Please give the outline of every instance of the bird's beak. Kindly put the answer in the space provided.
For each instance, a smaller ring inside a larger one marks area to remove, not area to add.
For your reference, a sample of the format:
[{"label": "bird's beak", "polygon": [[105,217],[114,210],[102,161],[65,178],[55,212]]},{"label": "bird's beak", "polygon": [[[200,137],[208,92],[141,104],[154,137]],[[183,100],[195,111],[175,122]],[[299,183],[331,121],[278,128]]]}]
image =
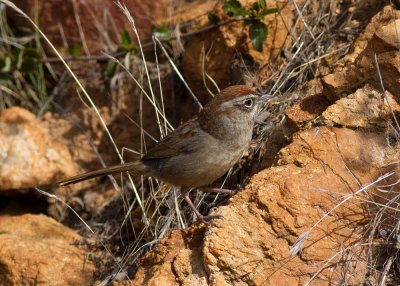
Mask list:
[{"label": "bird's beak", "polygon": [[273,95],[271,94],[264,94],[260,93],[260,97],[256,99],[257,104],[259,104],[263,103],[269,99],[272,98]]}]

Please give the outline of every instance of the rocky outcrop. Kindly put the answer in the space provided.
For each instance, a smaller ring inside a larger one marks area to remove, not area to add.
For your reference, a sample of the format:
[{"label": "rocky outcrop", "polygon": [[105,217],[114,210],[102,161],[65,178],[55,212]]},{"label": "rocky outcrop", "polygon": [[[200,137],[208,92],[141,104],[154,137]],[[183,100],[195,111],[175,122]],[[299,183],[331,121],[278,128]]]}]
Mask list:
[{"label": "rocky outcrop", "polygon": [[[253,61],[257,63],[261,66],[267,64],[272,58],[277,57],[281,53],[285,46],[290,46],[291,42],[290,31],[287,27],[292,27],[295,23],[297,16],[295,9],[285,1],[268,3],[268,8],[279,7],[279,14],[274,13],[267,16],[264,21],[268,28],[268,36],[263,46],[262,52],[257,51],[253,48],[247,31],[242,22],[238,21],[226,25],[222,25],[210,30],[190,37],[190,41],[185,45],[185,52],[183,55],[183,70],[185,78],[189,85],[202,100],[209,98],[210,96],[209,92],[203,87],[205,83],[211,91],[216,92],[213,82],[209,80],[209,76],[222,88],[242,80],[242,73],[247,71],[240,70],[246,60],[242,58],[238,58],[238,50],[244,54],[249,54]],[[179,12],[180,17],[176,17],[175,21],[181,21],[181,19],[196,19],[197,25],[203,25],[208,24],[207,11],[213,11],[215,3],[211,2],[207,2],[200,5],[201,9],[187,9]],[[245,6],[249,7],[254,1],[239,1]],[[217,12],[221,16],[225,15],[221,9]],[[299,6],[305,1],[297,1]],[[255,81],[255,78],[249,79],[249,81]],[[313,4],[319,6],[318,1]]]},{"label": "rocky outcrop", "polygon": [[353,128],[359,128],[382,129],[387,127],[390,120],[394,114],[400,114],[400,106],[394,99],[393,95],[388,92],[383,94],[368,84],[353,93],[337,101],[322,113],[323,121],[326,125],[338,125]]},{"label": "rocky outcrop", "polygon": [[17,216],[0,216],[0,285],[58,285],[63,286],[68,285],[72,286],[77,285],[91,285],[93,282],[93,277],[94,267],[86,255],[84,250],[73,244],[82,239],[77,233],[46,216],[42,215],[27,215]]},{"label": "rocky outcrop", "polygon": [[208,276],[202,263],[202,254],[203,240],[205,231],[205,227],[198,227],[194,226],[186,230],[175,230],[158,244],[154,250],[143,257],[141,261],[141,267],[135,276],[135,280],[130,282],[114,283],[115,286],[122,285],[189,285],[208,285]]},{"label": "rocky outcrop", "polygon": [[[400,20],[398,18],[399,12],[394,11],[390,6],[387,6],[377,15],[371,21],[371,22],[353,45],[352,52],[348,55],[336,65],[336,71],[322,78],[322,82],[324,87],[324,94],[333,101],[345,96],[351,91],[354,91],[367,83],[382,91],[381,80],[385,89],[394,95],[399,102],[398,91],[400,88],[400,55],[398,51],[398,35],[397,30],[400,24]],[[377,66],[379,67],[380,71],[378,71]]]},{"label": "rocky outcrop", "polygon": [[[379,205],[374,203],[375,196],[381,200],[380,204],[391,200],[396,194],[376,193],[375,185],[390,186],[398,180],[398,175],[389,171],[397,166],[392,164],[400,159],[399,147],[387,127],[399,111],[399,70],[397,60],[399,53],[395,44],[397,19],[400,14],[387,6],[383,11],[372,19],[371,23],[352,48],[352,52],[336,65],[336,72],[310,82],[298,91],[298,96],[306,98],[286,112],[288,124],[296,126],[299,131],[293,135],[292,142],[280,151],[273,166],[256,174],[246,188],[230,199],[228,205],[219,207],[217,211],[223,218],[213,220],[204,235],[204,241],[200,247],[183,246],[173,234],[162,245],[179,245],[170,250],[168,260],[146,260],[146,264],[139,272],[138,279],[127,285],[136,285],[140,282],[146,285],[156,285],[163,275],[169,276],[170,285],[180,285],[182,280],[181,273],[185,273],[185,281],[205,276],[204,285],[331,285],[343,283],[350,285],[362,285],[371,269],[368,265],[368,247],[364,242],[370,236],[369,227]],[[383,95],[374,59],[372,51],[376,53],[378,64],[387,92]],[[184,269],[198,268],[201,261],[200,270],[183,272],[174,268],[178,264]],[[182,257],[191,257],[185,266],[181,266]],[[382,179],[388,175],[391,179]]]},{"label": "rocky outcrop", "polygon": [[75,174],[74,165],[67,147],[56,138],[50,135],[47,129],[43,127],[33,114],[22,108],[15,107],[0,111],[0,191],[29,188],[35,186],[52,184],[59,178],[70,176]]},{"label": "rocky outcrop", "polygon": [[[361,285],[367,271],[365,250],[361,245],[363,232],[368,224],[368,214],[357,197],[342,206],[336,207],[343,199],[353,194],[380,176],[380,168],[386,164],[399,159],[399,151],[388,146],[384,135],[341,128],[322,127],[301,132],[295,135],[292,143],[280,151],[276,165],[255,175],[245,189],[231,199],[228,205],[218,208],[217,213],[222,215],[223,219],[215,219],[205,234],[203,246],[182,245],[182,239],[172,235],[154,250],[153,255],[149,255],[138,277],[146,277],[146,285],[157,285],[158,279],[164,275],[172,276],[169,281],[182,281],[175,267],[182,261],[182,257],[192,257],[185,262],[197,267],[200,260],[203,266],[195,273],[185,272],[185,282],[200,278],[199,273],[207,273],[204,285],[304,285],[311,280],[318,285],[332,285],[344,279],[351,285]],[[291,248],[302,234],[308,234],[300,253],[294,257],[290,255]],[[153,259],[165,245],[175,245],[168,252],[168,259]],[[144,281],[138,278],[130,285],[138,285]],[[202,233],[198,233],[198,237],[203,237]],[[180,285],[177,282],[169,285]],[[187,234],[185,239],[191,240]],[[170,272],[165,269],[175,269]]]},{"label": "rocky outcrop", "polygon": [[[378,230],[387,239],[398,219],[397,190],[386,191],[400,180],[395,170],[400,157],[397,133],[391,134],[392,118],[400,113],[398,31],[400,13],[386,7],[370,24],[351,48],[350,53],[332,67],[334,72],[311,81],[293,93],[293,98],[305,98],[286,112],[286,122],[295,132],[287,145],[276,155],[273,166],[255,174],[247,186],[216,211],[221,217],[214,219],[209,226],[193,226],[187,229],[173,231],[139,261],[141,266],[131,281],[111,282],[115,285],[333,285],[339,284],[361,285],[373,275],[368,255],[375,254],[365,241],[376,239],[370,221],[383,219],[386,227]],[[59,285],[89,285],[93,283],[93,268],[84,249],[73,244],[82,237],[48,217],[37,215],[10,216],[2,213],[0,217],[0,285],[18,284]],[[69,141],[86,142],[85,136],[72,136],[71,125],[49,115],[47,119],[48,127],[58,129],[59,136],[53,136],[33,114],[18,108],[0,112],[0,160],[0,190],[27,188],[36,185],[45,185],[76,173],[66,147],[56,139],[69,136]],[[205,70],[220,83],[229,84],[235,73],[228,70],[235,59],[234,45],[252,56],[261,65],[280,53],[290,32],[283,29],[283,19],[270,15],[270,32],[283,37],[269,37],[264,47],[269,51],[262,55],[249,49],[250,42],[236,33],[237,26],[221,26],[211,32],[193,37],[186,47],[187,51],[183,58],[184,71],[189,80],[196,84],[203,83],[201,60],[202,42],[210,38],[215,41],[209,59],[205,59]],[[96,188],[82,192],[82,201],[77,196],[75,203],[95,213],[118,193],[97,183]],[[93,146],[99,146],[103,138],[98,119],[88,111],[83,117],[86,125],[98,133]],[[113,122],[121,132],[120,142],[127,143],[136,133],[125,127],[126,119],[125,114]],[[375,216],[381,206],[389,201],[397,204],[383,215]],[[293,6],[288,6],[280,15],[290,23]],[[135,98],[127,96],[124,105],[142,108]],[[201,14],[209,10],[208,2],[201,5]],[[69,188],[57,195],[64,197],[72,194]],[[97,99],[105,101],[104,94],[94,92]],[[109,220],[104,225],[111,234]],[[120,202],[110,213],[122,207]],[[106,120],[107,124],[113,121],[110,115]],[[109,114],[106,106],[101,114]],[[134,211],[129,215],[138,220]],[[386,93],[382,92],[381,77]],[[101,188],[107,191],[100,195]]]}]

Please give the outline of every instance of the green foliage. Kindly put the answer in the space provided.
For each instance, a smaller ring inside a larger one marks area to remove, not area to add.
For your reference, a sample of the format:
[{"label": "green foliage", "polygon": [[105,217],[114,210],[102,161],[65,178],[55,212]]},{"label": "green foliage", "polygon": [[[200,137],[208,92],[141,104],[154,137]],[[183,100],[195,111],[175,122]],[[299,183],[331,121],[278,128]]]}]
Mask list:
[{"label": "green foliage", "polygon": [[76,44],[72,44],[68,47],[68,51],[71,56],[75,58],[77,58],[81,56],[81,49],[80,45]]},{"label": "green foliage", "polygon": [[254,22],[250,24],[249,32],[253,47],[258,51],[262,51],[263,47],[263,43],[264,43],[267,37],[268,33],[268,27],[263,22],[259,21],[254,21]]},{"label": "green foliage", "polygon": [[48,99],[45,75],[46,68],[42,62],[42,57],[40,43],[35,37],[25,37],[21,38],[15,37],[11,30],[3,23],[2,34],[6,36],[8,40],[5,44],[0,46],[0,109],[17,105],[25,107],[33,111],[39,110]]},{"label": "green foliage", "polygon": [[153,31],[153,35],[157,37],[159,40],[163,41],[167,41],[171,39],[172,38],[172,34],[168,28],[167,26],[162,26],[157,28]]},{"label": "green foliage", "polygon": [[109,59],[107,63],[106,72],[109,77],[113,77],[115,75],[117,67],[117,62],[113,61],[115,60]]},{"label": "green foliage", "polygon": [[22,48],[12,48],[7,51],[2,50],[0,54],[0,71],[4,73],[9,73],[11,77],[11,75],[17,70],[23,74],[27,74],[35,71],[37,66],[41,60],[41,55],[36,49],[28,47],[24,47]]},{"label": "green foliage", "polygon": [[249,15],[251,12],[251,10],[244,7],[241,4],[238,0],[227,0],[222,3],[224,3],[222,7],[226,15],[230,17],[234,17],[238,19],[240,19],[245,16]]},{"label": "green foliage", "polygon": [[208,12],[208,19],[211,24],[215,25],[219,23],[220,22],[220,18],[215,14],[210,12],[209,14]]},{"label": "green foliage", "polygon": [[136,48],[136,47],[133,43],[130,35],[128,31],[124,29],[121,33],[121,43],[119,44],[118,51],[130,52],[135,50]]},{"label": "green foliage", "polygon": [[[227,16],[236,20],[242,20],[244,25],[249,27],[249,33],[253,47],[258,51],[262,51],[264,42],[266,41],[268,34],[268,27],[263,21],[266,15],[277,13],[279,9],[275,8],[268,9],[267,4],[265,0],[259,0],[252,3],[249,7],[245,7],[237,0],[225,0],[221,3],[223,3],[222,8],[224,12]],[[215,25],[220,22],[220,18],[215,14],[210,12],[208,15],[209,22]]]},{"label": "green foliage", "polygon": [[[129,33],[125,28],[121,33],[121,41],[117,49],[117,53],[119,53],[122,55],[126,55],[132,52],[136,52],[137,51],[137,47],[133,42],[131,37]],[[115,74],[118,66],[117,62],[112,59],[109,59],[107,63],[106,72],[109,77],[113,77]]]}]

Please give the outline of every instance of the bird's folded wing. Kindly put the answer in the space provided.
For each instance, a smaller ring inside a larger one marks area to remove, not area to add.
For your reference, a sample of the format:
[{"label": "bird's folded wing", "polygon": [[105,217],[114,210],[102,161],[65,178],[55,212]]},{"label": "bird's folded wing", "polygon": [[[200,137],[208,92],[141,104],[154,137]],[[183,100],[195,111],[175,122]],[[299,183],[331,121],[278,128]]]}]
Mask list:
[{"label": "bird's folded wing", "polygon": [[180,126],[171,133],[158,142],[154,147],[150,148],[146,154],[142,159],[142,161],[163,158],[167,158],[175,156],[181,154],[193,151],[198,145],[195,141],[198,136],[195,136],[195,133],[200,131],[199,122],[198,124],[197,116]]}]

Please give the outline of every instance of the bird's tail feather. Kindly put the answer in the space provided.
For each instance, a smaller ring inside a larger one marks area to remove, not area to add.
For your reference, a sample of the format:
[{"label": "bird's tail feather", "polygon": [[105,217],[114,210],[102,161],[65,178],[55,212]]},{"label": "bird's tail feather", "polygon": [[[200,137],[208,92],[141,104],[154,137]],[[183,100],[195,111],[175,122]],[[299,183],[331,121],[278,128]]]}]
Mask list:
[{"label": "bird's tail feather", "polygon": [[147,172],[147,166],[140,161],[134,161],[134,162],[123,164],[116,165],[97,170],[77,175],[73,177],[57,182],[57,186],[65,186],[71,184],[73,184],[93,178],[107,175],[119,173],[128,171],[135,175],[145,175]]}]

